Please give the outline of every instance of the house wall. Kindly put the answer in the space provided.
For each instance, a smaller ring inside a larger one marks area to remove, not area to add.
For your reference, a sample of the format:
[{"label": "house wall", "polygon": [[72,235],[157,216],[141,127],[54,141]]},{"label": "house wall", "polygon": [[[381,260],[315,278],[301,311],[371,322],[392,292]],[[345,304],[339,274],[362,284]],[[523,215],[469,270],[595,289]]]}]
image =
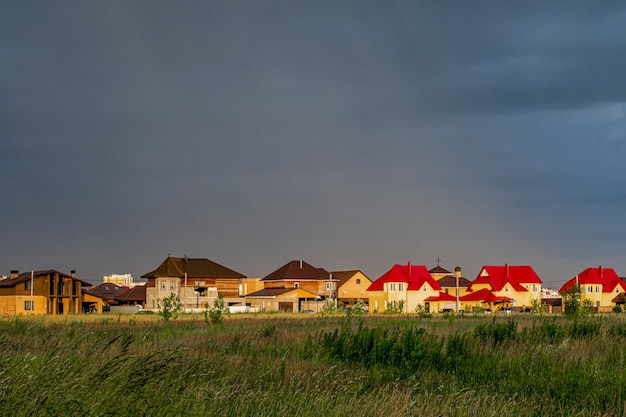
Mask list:
[{"label": "house wall", "polygon": [[365,290],[371,285],[371,281],[369,278],[359,271],[352,276],[352,277],[339,287],[338,296],[339,301],[348,300],[351,304],[353,300],[362,300],[367,304],[369,301],[369,297]]},{"label": "house wall", "polygon": [[34,306],[34,310],[25,310],[25,302],[28,301],[30,305],[31,298],[30,295],[28,297],[11,295],[2,295],[0,298],[0,315],[4,316],[11,315],[27,315],[31,314],[36,315],[43,315],[47,314],[47,298],[41,295],[35,296],[32,299]]},{"label": "house wall", "polygon": [[[83,297],[81,285],[79,281],[75,279],[61,276],[57,272],[46,276],[35,277],[32,283],[33,287],[32,291],[33,295],[34,307],[33,314],[77,314],[82,312],[82,301]],[[25,302],[30,301],[31,293],[30,285],[32,285],[30,280],[10,287],[0,288],[0,298],[2,301],[0,305],[0,314],[8,315],[17,314],[30,314],[31,310],[25,310]]]},{"label": "house wall", "polygon": [[[418,305],[425,306],[426,302],[424,300],[429,297],[438,295],[439,291],[432,288],[428,283],[424,283],[418,290],[407,291],[406,298],[407,302],[405,312],[412,313],[416,312]],[[431,312],[439,312],[431,308]],[[429,303],[429,305],[433,305]]]}]

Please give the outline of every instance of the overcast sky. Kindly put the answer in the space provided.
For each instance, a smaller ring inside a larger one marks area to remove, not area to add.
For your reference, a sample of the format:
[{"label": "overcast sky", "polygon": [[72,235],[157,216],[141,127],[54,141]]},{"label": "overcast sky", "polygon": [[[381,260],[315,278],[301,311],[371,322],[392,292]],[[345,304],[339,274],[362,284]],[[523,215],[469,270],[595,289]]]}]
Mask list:
[{"label": "overcast sky", "polygon": [[467,279],[474,279],[482,265],[532,265],[548,287],[556,287],[587,267],[602,265],[626,276],[626,5],[622,2],[539,2],[251,1],[0,1],[0,274],[37,269],[77,270],[78,277],[98,284],[109,273],[132,273],[135,278],[156,268],[169,255],[208,258],[251,277],[263,277],[291,260],[300,259],[329,270],[360,269],[374,280],[397,263],[425,264],[428,268],[461,266]]}]

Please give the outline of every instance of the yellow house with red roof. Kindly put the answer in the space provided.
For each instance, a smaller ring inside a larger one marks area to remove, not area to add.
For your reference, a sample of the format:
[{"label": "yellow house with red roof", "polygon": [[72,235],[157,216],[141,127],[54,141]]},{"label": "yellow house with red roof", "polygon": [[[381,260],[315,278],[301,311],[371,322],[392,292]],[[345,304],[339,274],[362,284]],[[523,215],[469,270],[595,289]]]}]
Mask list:
[{"label": "yellow house with red roof", "polygon": [[370,311],[377,312],[384,312],[388,306],[396,308],[401,301],[404,302],[404,312],[415,312],[419,304],[427,308],[430,307],[430,302],[425,300],[431,297],[438,297],[441,293],[441,287],[437,281],[431,276],[427,268],[422,265],[413,265],[409,262],[406,266],[397,264],[376,280],[368,287],[367,292],[369,295],[369,305]]},{"label": "yellow house with red roof", "polygon": [[568,291],[576,284],[580,285],[582,292],[581,301],[590,300],[594,306],[600,310],[609,310],[616,305],[616,297],[626,292],[626,284],[619,277],[613,268],[605,268],[601,266],[595,268],[588,268],[566,282],[559,291],[560,294]]},{"label": "yellow house with red roof", "polygon": [[[467,294],[462,297],[462,301],[469,303],[482,302],[491,304],[489,305],[502,304],[517,307],[530,307],[535,299],[541,301],[541,290],[542,280],[536,273],[531,266],[526,265],[520,266],[515,266],[507,264],[501,266],[483,266],[475,280],[470,283],[467,290]],[[477,297],[478,291],[487,290],[482,292],[481,296]]]}]

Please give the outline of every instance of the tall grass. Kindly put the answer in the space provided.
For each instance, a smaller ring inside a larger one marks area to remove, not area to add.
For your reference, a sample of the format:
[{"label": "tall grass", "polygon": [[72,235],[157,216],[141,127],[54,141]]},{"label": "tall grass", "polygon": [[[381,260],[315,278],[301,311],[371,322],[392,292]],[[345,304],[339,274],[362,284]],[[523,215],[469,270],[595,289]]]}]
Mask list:
[{"label": "tall grass", "polygon": [[282,316],[229,316],[220,324],[207,323],[200,317],[188,317],[176,322],[162,322],[158,318],[128,316],[0,319],[0,415],[31,416],[49,415],[230,416],[253,415],[284,416],[398,416],[571,415],[575,416],[623,415],[626,398],[625,347],[626,323],[618,319],[569,321],[560,318],[423,320],[410,317],[369,317],[357,318]]}]

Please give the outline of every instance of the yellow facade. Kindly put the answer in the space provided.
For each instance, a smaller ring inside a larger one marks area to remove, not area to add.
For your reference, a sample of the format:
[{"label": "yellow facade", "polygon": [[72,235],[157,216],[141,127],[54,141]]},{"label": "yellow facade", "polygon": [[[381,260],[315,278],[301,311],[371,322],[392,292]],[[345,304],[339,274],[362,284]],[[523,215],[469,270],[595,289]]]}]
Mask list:
[{"label": "yellow facade", "polygon": [[0,314],[5,315],[53,314],[53,315],[82,313],[82,302],[83,298],[81,281],[75,278],[52,270],[34,273],[32,279],[24,279],[24,274],[18,276],[16,271],[12,271],[11,277],[1,281],[0,286]]},{"label": "yellow facade", "polygon": [[408,283],[404,282],[387,282],[383,284],[383,291],[367,291],[369,298],[369,307],[371,312],[377,312],[382,313],[386,311],[388,305],[397,306],[400,301],[404,301],[404,313],[413,313],[417,311],[419,305],[425,307],[426,303],[424,300],[429,297],[439,295],[439,291],[432,288],[428,282],[424,282],[420,288],[416,290],[407,290]]},{"label": "yellow facade", "polygon": [[356,271],[353,275],[344,282],[343,282],[339,288],[337,297],[339,301],[342,301],[347,304],[352,304],[359,300],[368,303],[369,299],[367,292],[367,288],[371,285],[371,280],[364,274],[360,271]]}]

